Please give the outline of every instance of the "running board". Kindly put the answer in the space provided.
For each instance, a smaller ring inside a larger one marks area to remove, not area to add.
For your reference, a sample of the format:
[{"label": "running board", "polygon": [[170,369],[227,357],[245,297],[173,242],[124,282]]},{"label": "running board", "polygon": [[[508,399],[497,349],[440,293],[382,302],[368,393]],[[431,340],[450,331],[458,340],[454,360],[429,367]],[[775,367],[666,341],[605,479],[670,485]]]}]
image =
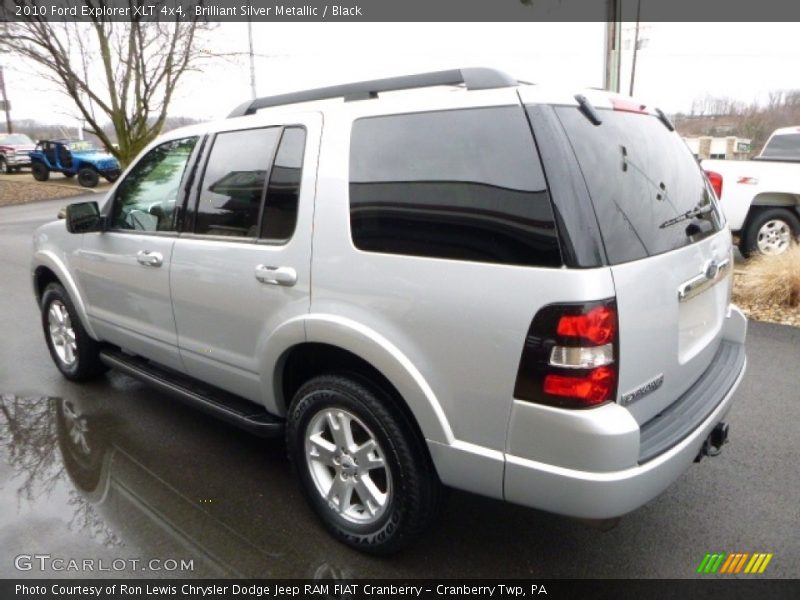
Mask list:
[{"label": "running board", "polygon": [[278,437],[284,433],[284,422],[258,405],[240,397],[189,378],[181,374],[156,366],[144,359],[126,354],[118,350],[106,348],[101,351],[100,358],[107,366],[122,372],[205,412],[251,433],[263,437]]}]

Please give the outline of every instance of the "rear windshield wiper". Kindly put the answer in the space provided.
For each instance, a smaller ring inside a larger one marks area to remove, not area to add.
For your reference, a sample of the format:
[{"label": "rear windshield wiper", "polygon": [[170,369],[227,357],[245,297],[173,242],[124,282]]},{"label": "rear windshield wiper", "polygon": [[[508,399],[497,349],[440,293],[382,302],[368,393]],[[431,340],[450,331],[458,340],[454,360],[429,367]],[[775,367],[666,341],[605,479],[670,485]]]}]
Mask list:
[{"label": "rear windshield wiper", "polygon": [[705,205],[697,207],[662,223],[659,228],[663,229],[686,220],[695,218],[707,214],[713,210],[713,203],[709,203]]}]

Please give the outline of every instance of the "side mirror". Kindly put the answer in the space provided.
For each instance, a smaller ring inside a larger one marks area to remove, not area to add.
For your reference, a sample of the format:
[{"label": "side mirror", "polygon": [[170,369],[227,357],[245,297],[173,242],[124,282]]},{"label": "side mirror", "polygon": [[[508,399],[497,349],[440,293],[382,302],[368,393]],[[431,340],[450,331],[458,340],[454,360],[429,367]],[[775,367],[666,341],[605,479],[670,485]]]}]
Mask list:
[{"label": "side mirror", "polygon": [[104,228],[104,218],[100,213],[97,202],[92,201],[90,202],[74,203],[66,206],[66,227],[68,232],[78,234],[102,231]]}]

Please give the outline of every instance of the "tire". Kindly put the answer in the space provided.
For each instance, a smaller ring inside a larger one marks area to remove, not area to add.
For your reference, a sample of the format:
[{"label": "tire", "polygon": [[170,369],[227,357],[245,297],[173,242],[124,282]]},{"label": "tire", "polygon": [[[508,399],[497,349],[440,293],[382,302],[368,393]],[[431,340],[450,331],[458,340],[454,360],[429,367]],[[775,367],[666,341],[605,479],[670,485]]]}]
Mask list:
[{"label": "tire", "polygon": [[[442,498],[442,489],[423,439],[414,429],[391,396],[369,382],[341,375],[323,375],[306,382],[296,394],[290,406],[286,435],[289,458],[308,502],[329,532],[338,540],[359,551],[379,555],[391,554],[408,545],[425,530],[438,514]],[[344,443],[346,430],[351,431],[351,444]],[[366,446],[370,441],[376,445],[369,452]],[[365,469],[365,461],[371,461],[373,468]],[[331,420],[337,425],[339,433],[334,433]]]},{"label": "tire", "polygon": [[42,163],[37,161],[32,163],[31,168],[33,177],[38,181],[42,182],[48,180],[50,172],[47,166]]},{"label": "tire", "polygon": [[41,300],[41,315],[43,331],[52,359],[63,376],[72,381],[84,381],[96,378],[104,373],[108,368],[100,361],[99,354],[100,346],[85,330],[69,296],[63,287],[57,283],[51,283],[46,287]]},{"label": "tire", "polygon": [[91,188],[96,187],[99,181],[99,176],[97,172],[93,169],[89,167],[82,167],[77,173],[78,177],[78,181],[81,186]]},{"label": "tire", "polygon": [[5,174],[7,175],[12,173],[13,172],[13,168],[9,167],[8,163],[4,157],[0,157],[0,173]]},{"label": "tire", "polygon": [[121,173],[115,173],[105,176],[105,177],[108,182],[113,183],[119,178],[120,174]]},{"label": "tire", "polygon": [[741,253],[747,257],[758,255],[769,256],[783,254],[800,235],[800,220],[795,213],[788,209],[782,208],[769,208],[758,210],[749,220],[741,237],[740,246]]},{"label": "tire", "polygon": [[73,178],[76,174],[75,172],[65,172],[63,173],[64,177],[69,179]]}]

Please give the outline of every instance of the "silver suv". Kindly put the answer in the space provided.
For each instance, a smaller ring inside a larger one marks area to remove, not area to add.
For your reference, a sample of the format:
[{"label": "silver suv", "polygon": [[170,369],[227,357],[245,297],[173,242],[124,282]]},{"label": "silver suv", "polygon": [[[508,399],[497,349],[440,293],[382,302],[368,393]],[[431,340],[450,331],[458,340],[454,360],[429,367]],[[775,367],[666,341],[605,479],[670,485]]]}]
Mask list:
[{"label": "silver suv", "polygon": [[33,280],[48,346],[58,369],[77,382],[115,368],[254,433],[285,436],[290,459],[310,504],[333,535],[353,547],[378,554],[398,550],[435,519],[445,485],[557,513],[590,519],[612,518],[633,510],[658,495],[702,455],[718,454],[727,437],[726,415],[745,368],[745,317],[730,302],[733,245],[712,189],[666,115],[629,99],[590,89],[576,95],[517,81],[493,69],[463,69],[363,82],[245,102],[226,120],[171,131],[150,145],[121,177],[101,207],[92,202],[69,205],[65,217],[36,231]]}]

